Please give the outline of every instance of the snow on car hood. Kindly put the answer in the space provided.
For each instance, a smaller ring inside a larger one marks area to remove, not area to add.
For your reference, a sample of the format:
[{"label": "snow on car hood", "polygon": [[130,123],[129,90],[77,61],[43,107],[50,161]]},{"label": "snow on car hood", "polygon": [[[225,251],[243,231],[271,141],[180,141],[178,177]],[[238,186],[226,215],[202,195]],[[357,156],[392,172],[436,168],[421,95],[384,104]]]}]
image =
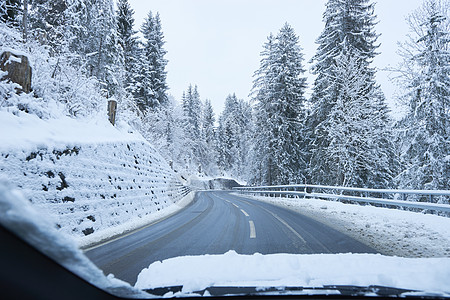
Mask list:
[{"label": "snow on car hood", "polygon": [[390,257],[377,254],[315,254],[307,255],[297,254],[241,255],[232,250],[222,255],[183,256],[152,263],[148,268],[142,270],[138,276],[135,286],[140,289],[152,289],[162,287],[183,286],[182,293],[188,293],[215,286],[240,287],[246,286],[259,287],[320,287],[328,285],[342,285],[363,286],[376,285],[415,290],[450,296],[450,258],[408,258]]}]

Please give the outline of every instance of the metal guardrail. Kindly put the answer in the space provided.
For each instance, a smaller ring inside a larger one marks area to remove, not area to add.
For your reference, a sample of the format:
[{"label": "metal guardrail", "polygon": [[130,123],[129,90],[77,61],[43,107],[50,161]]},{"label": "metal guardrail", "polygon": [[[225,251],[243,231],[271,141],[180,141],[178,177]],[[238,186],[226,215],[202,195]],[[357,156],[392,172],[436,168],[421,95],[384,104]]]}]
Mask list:
[{"label": "metal guardrail", "polygon": [[182,197],[184,197],[189,194],[192,190],[192,189],[186,186],[184,186],[183,185],[182,190],[181,194],[182,192]]},{"label": "metal guardrail", "polygon": [[[450,213],[450,204],[445,204],[450,202],[450,191],[442,190],[405,190],[383,189],[373,189],[312,185],[303,184],[299,185],[258,186],[254,187],[237,187],[232,189],[241,193],[246,193],[270,196],[315,198],[329,200],[349,201],[361,203],[367,203],[380,205],[384,205],[390,207],[403,207],[444,212]],[[437,200],[446,203],[432,203]]]}]

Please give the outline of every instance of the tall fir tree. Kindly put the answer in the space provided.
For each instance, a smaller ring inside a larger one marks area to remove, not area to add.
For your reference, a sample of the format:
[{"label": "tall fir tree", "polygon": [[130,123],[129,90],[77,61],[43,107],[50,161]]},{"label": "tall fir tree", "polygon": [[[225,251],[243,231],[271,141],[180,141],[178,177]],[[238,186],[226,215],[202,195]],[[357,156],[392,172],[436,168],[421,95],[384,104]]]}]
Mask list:
[{"label": "tall fir tree", "polygon": [[201,136],[202,121],[201,118],[202,105],[197,86],[189,85],[188,89],[183,94],[182,101],[182,105],[184,117],[184,131],[187,138],[185,148],[187,160],[186,163],[186,168],[193,170],[201,168],[201,159],[203,156],[205,149]]},{"label": "tall fir tree", "polygon": [[217,141],[217,163],[223,173],[229,176],[245,181],[248,177],[248,162],[250,145],[252,117],[252,112],[249,103],[241,99],[238,99],[234,93],[226,98],[224,110],[220,116],[219,121]]},{"label": "tall fir tree", "polygon": [[303,124],[306,116],[304,92],[306,88],[306,78],[304,77],[303,58],[296,34],[289,24],[285,24],[275,38],[270,35],[263,51],[260,69],[256,72],[253,90],[256,113],[256,149],[260,149],[255,158],[260,166],[262,176],[252,181],[263,184],[283,184],[295,182],[303,179],[306,167],[305,156],[305,144],[302,140],[304,128]]},{"label": "tall fir tree", "polygon": [[139,71],[138,69],[139,49],[139,42],[137,37],[137,33],[134,29],[134,11],[127,0],[119,0],[117,4],[117,18],[118,42],[122,49],[123,53],[125,73],[125,79],[124,86],[127,91],[131,93],[136,92],[137,75]]},{"label": "tall fir tree", "polygon": [[207,144],[211,146],[214,146],[215,142],[215,128],[214,130],[215,122],[215,117],[212,105],[210,100],[206,99],[204,105],[203,104],[202,119],[202,139],[204,139]]},{"label": "tall fir tree", "polygon": [[68,6],[67,1],[61,0],[48,1],[46,0],[33,0],[31,3],[31,7],[29,16],[31,27],[35,32],[35,35],[39,36],[40,42],[50,45],[53,53],[59,53],[65,50],[66,43],[65,34],[68,16],[67,12]]},{"label": "tall fir tree", "polygon": [[216,160],[217,156],[215,124],[215,117],[211,101],[207,99],[202,105],[201,126],[201,140],[204,146],[204,156],[202,160],[203,169],[206,174],[211,175],[217,174],[217,165]]},{"label": "tall fir tree", "polygon": [[21,24],[20,17],[22,13],[22,1],[20,0],[3,0],[0,4],[0,20],[5,23],[11,26],[18,27]]},{"label": "tall fir tree", "polygon": [[322,175],[322,179],[335,185],[365,187],[369,186],[382,188],[390,185],[393,174],[392,165],[393,150],[392,139],[385,127],[385,116],[380,115],[387,112],[378,89],[367,85],[369,75],[360,66],[359,56],[350,49],[344,49],[336,59],[336,66],[332,69],[336,77],[333,81],[333,87],[339,90],[333,108],[327,118],[321,125],[326,133],[326,138],[329,143],[327,148],[323,152],[322,158],[328,169]]},{"label": "tall fir tree", "polygon": [[80,59],[80,64],[84,65],[87,75],[96,77],[104,88],[111,95],[115,94],[120,87],[120,78],[122,74],[119,67],[123,65],[122,57],[118,42],[114,4],[112,0],[74,0],[67,10],[68,16],[68,30],[67,34],[71,51],[79,55]]},{"label": "tall fir tree", "polygon": [[402,188],[423,189],[450,189],[450,183],[450,89],[450,1],[426,0],[421,7],[408,17],[408,21],[412,34],[409,41],[403,45],[403,52],[404,62],[402,68],[402,80],[408,92],[404,97],[408,104],[409,110],[406,116],[400,123],[400,141],[402,141],[402,156],[405,168],[398,178],[398,183]]},{"label": "tall fir tree", "polygon": [[[367,0],[328,0],[324,16],[325,27],[317,41],[319,45],[317,52],[313,58],[313,71],[317,76],[314,82],[313,91],[311,98],[311,114],[308,119],[310,163],[309,170],[309,180],[316,184],[337,185],[356,185],[370,187],[386,186],[390,181],[395,164],[395,160],[391,146],[391,135],[389,129],[388,109],[383,95],[375,80],[375,70],[371,66],[372,61],[376,54],[377,45],[376,41],[378,36],[374,31],[375,21],[374,4]],[[336,161],[329,158],[330,152],[336,151],[337,141],[341,150],[346,149],[347,161],[341,161],[342,167],[336,175]],[[369,168],[364,167],[361,156],[370,144],[370,161],[378,163],[376,168],[377,172],[371,173]],[[359,108],[359,112],[350,118],[339,118],[342,108],[348,112],[349,106],[353,109]],[[356,143],[351,135],[359,136],[360,140]],[[342,136],[340,140],[336,140],[338,132]],[[346,76],[347,82],[342,82],[342,76]],[[353,74],[358,74],[359,78],[357,81]],[[351,172],[353,179],[347,178]],[[376,137],[371,134],[377,132]]]},{"label": "tall fir tree", "polygon": [[150,11],[141,29],[144,39],[144,43],[140,60],[140,79],[139,77],[140,86],[137,92],[138,105],[142,111],[163,104],[167,101],[167,97],[166,93],[168,89],[166,81],[167,73],[165,69],[168,61],[164,57],[167,52],[164,48],[165,43],[159,13],[157,13],[154,17],[151,11]]},{"label": "tall fir tree", "polygon": [[200,96],[198,91],[198,87],[196,86],[189,85],[188,89],[183,93],[182,102],[184,112],[186,119],[186,129],[188,133],[192,138],[196,140],[200,138],[201,126],[201,103]]},{"label": "tall fir tree", "polygon": [[234,165],[237,153],[237,148],[239,136],[238,135],[238,128],[240,124],[237,124],[235,119],[238,111],[238,107],[239,103],[237,98],[235,94],[228,96],[225,101],[225,107],[222,113],[219,118],[218,135],[218,164],[221,168],[223,170],[230,173]]}]

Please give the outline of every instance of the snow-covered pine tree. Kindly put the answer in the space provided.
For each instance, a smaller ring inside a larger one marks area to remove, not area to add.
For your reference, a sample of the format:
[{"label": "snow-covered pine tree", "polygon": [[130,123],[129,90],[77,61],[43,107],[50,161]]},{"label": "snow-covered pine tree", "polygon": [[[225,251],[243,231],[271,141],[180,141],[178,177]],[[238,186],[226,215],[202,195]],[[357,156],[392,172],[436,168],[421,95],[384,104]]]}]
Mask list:
[{"label": "snow-covered pine tree", "polygon": [[177,170],[180,166],[181,158],[183,155],[184,144],[185,138],[183,128],[183,120],[182,111],[173,97],[170,97],[168,102],[163,105],[158,106],[152,109],[147,110],[144,115],[142,127],[142,131],[146,139],[152,142],[152,143],[168,161],[172,161],[174,163],[173,167]]},{"label": "snow-covered pine tree", "polygon": [[384,187],[388,186],[393,175],[390,169],[392,154],[391,136],[387,135],[385,120],[380,114],[386,114],[386,108],[378,88],[367,84],[370,80],[369,76],[360,65],[359,56],[348,44],[336,59],[336,64],[333,70],[334,77],[333,88],[339,90],[334,105],[327,118],[321,125],[327,135],[328,147],[324,149],[322,158],[326,161],[327,170],[322,175],[322,179],[339,186],[349,186],[366,187],[368,182],[373,183],[370,187]]},{"label": "snow-covered pine tree", "polygon": [[20,23],[21,23],[20,18],[22,14],[22,5],[21,7],[22,1],[20,0],[3,0],[0,4],[0,20],[10,26],[19,27]]},{"label": "snow-covered pine tree", "polygon": [[290,24],[285,24],[276,37],[269,36],[268,41],[264,46],[260,68],[255,74],[254,86],[252,92],[254,96],[256,115],[255,129],[256,133],[255,142],[258,153],[255,153],[256,163],[260,165],[261,171],[261,178],[254,178],[251,182],[263,184],[286,184],[303,180],[306,164],[304,160],[306,154],[305,143],[302,139],[304,135],[304,122],[306,115],[304,92],[306,87],[306,78],[304,78],[303,59],[301,48],[298,43],[298,38]]},{"label": "snow-covered pine tree", "polygon": [[125,74],[125,79],[124,86],[127,91],[131,93],[135,92],[136,86],[138,69],[139,49],[139,42],[136,35],[137,33],[134,29],[134,11],[127,0],[119,0],[117,4],[117,19],[118,41],[123,51]]},{"label": "snow-covered pine tree", "polygon": [[[375,44],[378,36],[374,31],[374,27],[376,23],[374,11],[374,4],[370,4],[370,0],[350,0],[346,1],[336,0],[328,0],[323,17],[325,27],[316,42],[318,46],[317,52],[312,59],[313,66],[312,68],[313,74],[317,75],[313,87],[313,92],[311,101],[314,106],[312,120],[315,126],[327,118],[327,115],[331,109],[329,98],[333,96],[331,91],[328,89],[332,71],[335,65],[335,58],[340,55],[344,39],[350,45],[363,55],[363,59],[368,66],[376,55],[376,50],[379,46]],[[375,72],[372,68],[370,71]]]},{"label": "snow-covered pine tree", "polygon": [[167,101],[167,97],[166,93],[168,89],[166,81],[167,73],[165,69],[168,61],[164,57],[167,52],[163,47],[165,43],[159,14],[158,12],[154,17],[151,11],[150,11],[141,29],[144,39],[144,43],[139,63],[140,65],[140,75],[139,79],[140,85],[136,96],[138,105],[142,111],[154,107]]},{"label": "snow-covered pine tree", "polygon": [[31,7],[29,13],[30,26],[34,32],[33,35],[38,38],[40,42],[50,45],[53,53],[59,53],[64,51],[66,44],[65,33],[68,15],[66,14],[68,6],[67,1],[61,0],[48,1],[46,0],[33,0],[31,3]]},{"label": "snow-covered pine tree", "polygon": [[193,170],[198,170],[199,167],[202,168],[202,157],[204,157],[205,150],[205,146],[202,140],[201,134],[202,122],[201,116],[202,106],[197,86],[189,85],[187,91],[183,92],[182,103],[184,118],[184,130],[187,138],[185,146],[186,156],[187,157],[186,168]]},{"label": "snow-covered pine tree", "polygon": [[405,170],[397,177],[400,187],[418,189],[450,189],[450,183],[450,55],[450,2],[446,0],[426,0],[421,7],[408,17],[408,21],[412,33],[409,37],[409,41],[402,45],[404,62],[402,66],[402,80],[408,92],[404,95],[404,99],[408,102],[409,110],[406,116],[400,123],[400,139],[403,143],[403,160],[405,164]]},{"label": "snow-covered pine tree", "polygon": [[[319,46],[316,54],[312,60],[314,64],[313,71],[317,76],[314,83],[311,101],[312,112],[308,120],[310,143],[310,154],[309,179],[316,184],[336,185],[341,184],[371,187],[382,187],[388,184],[395,161],[391,147],[390,141],[388,110],[382,93],[375,81],[375,71],[370,65],[376,54],[377,47],[376,42],[378,36],[374,31],[375,22],[374,5],[368,0],[328,0],[324,17],[325,28],[317,40]],[[341,144],[346,140],[350,144],[341,146],[345,148],[353,147],[352,151],[348,153],[356,156],[345,162],[347,170],[352,170],[352,179],[332,175],[336,172],[335,160],[329,159],[330,151],[335,151],[336,133],[347,135],[345,140],[341,140]],[[370,146],[371,163],[378,162],[375,173],[368,172],[369,166],[362,166],[356,157],[362,154]],[[361,112],[352,116],[360,118],[336,118],[341,114],[340,109],[360,106]],[[353,143],[351,135],[356,134],[348,128],[362,130],[357,143]],[[354,81],[353,74],[357,74],[365,80]],[[349,82],[343,83],[339,76],[346,75]],[[343,126],[343,128],[329,127],[334,122],[334,126]],[[372,132],[378,132],[378,140],[376,136],[372,136]],[[355,56],[350,62],[349,54]],[[355,102],[345,104],[341,101]],[[348,120],[355,124],[348,124]],[[356,144],[360,148],[353,148]]]},{"label": "snow-covered pine tree", "polygon": [[183,93],[182,102],[184,112],[186,119],[186,125],[185,127],[188,133],[194,140],[198,140],[200,138],[201,126],[201,102],[197,86],[189,85],[188,89]]},{"label": "snow-covered pine tree", "polygon": [[237,124],[235,121],[238,109],[238,100],[235,94],[228,96],[225,101],[225,107],[222,113],[219,118],[218,135],[218,164],[221,169],[226,172],[231,172],[238,154],[236,150],[238,143],[239,138],[238,133],[238,126],[241,124]]},{"label": "snow-covered pine tree", "polygon": [[202,160],[204,162],[202,163],[205,173],[211,175],[217,173],[217,165],[216,161],[217,157],[216,146],[215,120],[215,117],[212,105],[210,100],[206,99],[203,105],[201,124],[201,138],[203,145],[204,143],[205,151],[204,156]]},{"label": "snow-covered pine tree", "polygon": [[252,162],[253,136],[254,138],[254,121],[253,110],[251,104],[247,101],[240,99],[239,102],[240,112],[238,116],[238,121],[241,125],[240,132],[240,156],[238,156],[238,161],[237,168],[235,168],[235,178],[240,179],[245,182],[247,182],[253,177]]},{"label": "snow-covered pine tree", "polygon": [[70,50],[80,56],[80,64],[84,65],[87,76],[95,76],[109,93],[111,95],[116,93],[120,85],[120,79],[118,78],[118,70],[122,62],[120,49],[119,49],[113,0],[74,0],[67,9],[68,17],[68,24],[69,32],[65,32],[68,36],[70,45]]},{"label": "snow-covered pine tree", "polygon": [[265,75],[270,68],[270,63],[272,59],[275,40],[275,38],[271,32],[263,46],[263,50],[260,54],[261,58],[259,69],[255,71],[252,91],[250,95],[254,103],[256,99],[258,107],[253,106],[253,114],[254,132],[252,141],[251,162],[250,167],[252,176],[248,179],[250,184],[259,185],[266,182],[266,179],[271,161],[269,158],[269,148],[270,150],[268,135],[269,137],[269,127],[265,126],[264,120],[269,112],[265,109],[263,109],[263,102],[258,102],[259,98],[263,99],[265,94],[269,92],[268,87],[269,86],[268,79]]},{"label": "snow-covered pine tree", "polygon": [[241,99],[238,99],[234,93],[226,98],[224,110],[219,118],[219,126],[217,130],[217,163],[224,173],[237,179],[246,180],[248,173],[247,168],[251,134],[250,131],[252,127],[252,112],[249,103]]},{"label": "snow-covered pine tree", "polygon": [[212,105],[210,100],[206,99],[203,106],[202,117],[202,133],[201,131],[202,137],[208,145],[213,146],[214,146],[215,142],[215,129],[214,131],[215,123],[215,117]]}]

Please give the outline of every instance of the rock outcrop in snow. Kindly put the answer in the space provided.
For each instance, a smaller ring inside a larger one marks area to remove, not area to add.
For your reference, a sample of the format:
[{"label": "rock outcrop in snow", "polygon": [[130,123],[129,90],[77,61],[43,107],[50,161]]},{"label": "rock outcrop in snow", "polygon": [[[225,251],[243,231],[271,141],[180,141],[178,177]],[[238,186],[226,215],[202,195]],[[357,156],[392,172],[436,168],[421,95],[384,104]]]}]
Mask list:
[{"label": "rock outcrop in snow", "polygon": [[20,85],[22,88],[20,91],[27,93],[31,92],[32,70],[28,58],[24,55],[17,55],[9,51],[6,51],[1,54],[0,61],[0,69],[9,73],[0,80],[9,80]]}]

